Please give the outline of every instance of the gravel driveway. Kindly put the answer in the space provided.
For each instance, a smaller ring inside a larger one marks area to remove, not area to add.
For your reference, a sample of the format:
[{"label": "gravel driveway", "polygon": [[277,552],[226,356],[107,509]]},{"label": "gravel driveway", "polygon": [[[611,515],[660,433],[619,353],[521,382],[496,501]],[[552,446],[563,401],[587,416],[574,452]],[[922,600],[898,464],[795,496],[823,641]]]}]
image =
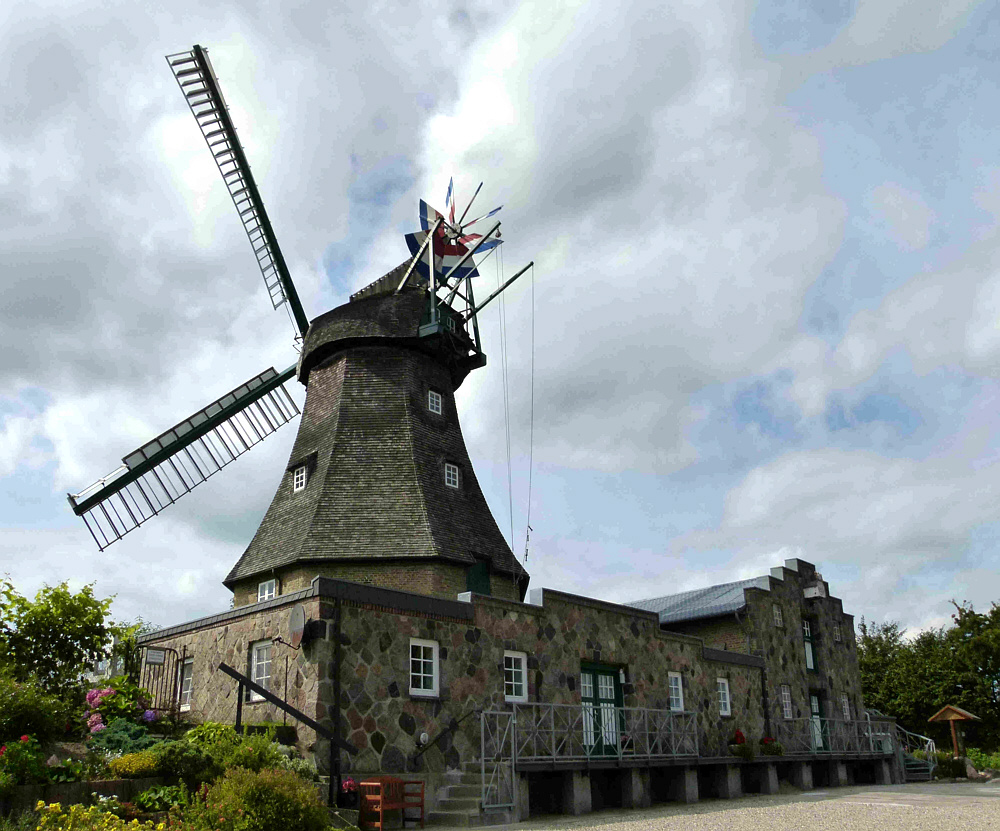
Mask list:
[{"label": "gravel driveway", "polygon": [[692,805],[671,804],[635,811],[607,810],[578,817],[548,816],[508,826],[494,826],[519,831],[557,831],[561,829],[599,829],[603,831],[710,831],[734,829],[740,831],[909,831],[940,831],[951,828],[981,831],[1000,831],[1000,783],[996,784],[967,782],[920,783],[904,785],[851,787],[780,794],[773,796],[747,796],[737,800],[708,800]]}]

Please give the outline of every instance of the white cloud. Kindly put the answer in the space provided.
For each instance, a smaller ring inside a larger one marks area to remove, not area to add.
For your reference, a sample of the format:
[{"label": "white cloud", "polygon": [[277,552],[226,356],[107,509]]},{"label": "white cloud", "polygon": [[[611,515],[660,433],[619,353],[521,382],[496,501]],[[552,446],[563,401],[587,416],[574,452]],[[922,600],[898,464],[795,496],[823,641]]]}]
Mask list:
[{"label": "white cloud", "polygon": [[886,182],[874,188],[869,197],[872,207],[886,224],[890,234],[904,250],[918,250],[927,246],[934,214],[919,195],[903,188],[896,183]]}]

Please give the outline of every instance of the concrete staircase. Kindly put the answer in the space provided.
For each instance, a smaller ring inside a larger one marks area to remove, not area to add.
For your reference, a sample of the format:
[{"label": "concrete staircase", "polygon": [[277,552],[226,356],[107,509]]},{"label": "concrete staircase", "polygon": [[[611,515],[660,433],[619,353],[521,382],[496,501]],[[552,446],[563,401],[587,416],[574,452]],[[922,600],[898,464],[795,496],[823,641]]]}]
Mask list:
[{"label": "concrete staircase", "polygon": [[477,827],[500,824],[510,821],[507,812],[482,812],[481,807],[483,780],[480,762],[462,763],[461,770],[450,771],[445,775],[449,783],[438,790],[436,808],[427,813],[427,825],[433,826],[466,827]]},{"label": "concrete staircase", "polygon": [[905,781],[909,782],[920,781],[931,781],[933,778],[933,768],[930,761],[918,759],[909,754],[904,754],[904,773]]}]

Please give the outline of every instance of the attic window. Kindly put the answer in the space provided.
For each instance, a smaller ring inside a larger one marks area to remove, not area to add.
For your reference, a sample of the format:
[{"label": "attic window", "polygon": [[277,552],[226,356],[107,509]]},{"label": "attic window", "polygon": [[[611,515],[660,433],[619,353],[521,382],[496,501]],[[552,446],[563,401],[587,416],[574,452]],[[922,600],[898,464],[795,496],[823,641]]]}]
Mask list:
[{"label": "attic window", "polygon": [[302,465],[294,469],[293,474],[293,492],[297,493],[305,489],[307,478],[307,465]]},{"label": "attic window", "polygon": [[460,484],[459,475],[459,470],[457,466],[451,463],[445,463],[444,470],[445,484],[449,487],[458,489]]},{"label": "attic window", "polygon": [[271,579],[260,583],[259,582],[257,602],[259,602],[274,599],[276,595],[276,585],[277,581],[275,579]]},{"label": "attic window", "polygon": [[442,397],[440,393],[434,390],[428,390],[428,407],[429,411],[438,415],[442,414]]}]

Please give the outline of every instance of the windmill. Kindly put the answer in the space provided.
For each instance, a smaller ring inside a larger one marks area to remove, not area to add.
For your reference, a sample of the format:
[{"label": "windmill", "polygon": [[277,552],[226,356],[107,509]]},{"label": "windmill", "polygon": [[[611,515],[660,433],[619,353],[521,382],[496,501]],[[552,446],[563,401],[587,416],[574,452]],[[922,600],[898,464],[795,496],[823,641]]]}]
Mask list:
[{"label": "windmill", "polygon": [[166,57],[214,159],[248,237],[274,309],[288,306],[301,348],[298,363],[278,372],[271,366],[124,457],[120,466],[68,500],[102,550],[148,521],[300,413],[283,384],[295,377],[307,388],[303,416],[287,468],[269,508],[250,545],[224,581],[237,594],[264,575],[282,582],[288,589],[318,573],[453,596],[455,587],[489,588],[489,573],[509,575],[522,599],[528,579],[496,525],[475,478],[455,412],[453,393],[471,370],[485,365],[476,315],[532,265],[527,265],[477,305],[472,281],[479,275],[473,257],[500,245],[499,220],[481,235],[470,227],[496,214],[499,208],[465,222],[476,195],[456,221],[453,185],[449,184],[444,215],[420,201],[420,231],[405,236],[411,257],[334,309],[310,321],[303,310],[205,49],[196,44],[191,50]]}]

